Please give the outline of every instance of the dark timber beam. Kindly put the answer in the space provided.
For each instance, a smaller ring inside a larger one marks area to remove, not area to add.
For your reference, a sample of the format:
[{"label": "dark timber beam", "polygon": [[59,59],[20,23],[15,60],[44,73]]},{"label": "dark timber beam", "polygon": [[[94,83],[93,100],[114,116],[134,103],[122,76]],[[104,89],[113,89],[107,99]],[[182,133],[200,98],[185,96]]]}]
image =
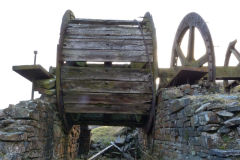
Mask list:
[{"label": "dark timber beam", "polygon": [[[216,69],[216,80],[240,80],[240,67],[229,67],[217,66]],[[181,67],[179,67],[175,69],[171,68],[159,68],[159,76],[161,79],[160,85],[163,86],[165,85],[174,78],[181,69],[184,69]],[[207,67],[201,67],[205,70],[207,70]],[[190,74],[189,76],[191,76]]]},{"label": "dark timber beam", "polygon": [[30,81],[32,81],[32,82],[37,80],[48,79],[53,78],[53,76],[40,65],[22,65],[18,66],[14,66],[12,67],[13,71],[15,71],[16,72]]}]

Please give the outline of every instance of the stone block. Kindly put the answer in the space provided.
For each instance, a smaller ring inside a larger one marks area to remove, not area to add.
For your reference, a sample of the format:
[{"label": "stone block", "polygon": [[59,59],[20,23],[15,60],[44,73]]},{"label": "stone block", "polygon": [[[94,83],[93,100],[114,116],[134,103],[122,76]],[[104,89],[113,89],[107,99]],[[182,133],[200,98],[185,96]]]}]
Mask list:
[{"label": "stone block", "polygon": [[182,91],[178,88],[170,88],[162,90],[162,99],[165,100],[173,99],[183,97],[184,95]]},{"label": "stone block", "polygon": [[4,113],[9,116],[15,119],[20,119],[27,118],[25,119],[29,118],[30,114],[31,111],[33,111],[29,109],[24,107],[17,107],[13,105],[14,106],[11,106],[3,110]]},{"label": "stone block", "polygon": [[182,85],[179,87],[184,94],[191,94],[192,92],[192,90],[190,84],[184,84],[186,85]]},{"label": "stone block", "polygon": [[224,158],[229,157],[233,157],[240,156],[240,150],[228,149],[229,150],[215,149],[210,149],[209,154],[215,156]]},{"label": "stone block", "polygon": [[226,110],[230,112],[240,112],[240,106],[239,102],[233,102],[228,104],[227,105]]},{"label": "stone block", "polygon": [[184,127],[191,127],[191,121],[189,120],[190,121],[185,121],[184,123]]},{"label": "stone block", "polygon": [[219,118],[214,112],[210,111],[203,111],[205,112],[197,113],[199,114],[193,116],[193,118],[191,118],[191,123],[195,126],[197,126],[209,124],[216,124],[220,123],[220,119]]},{"label": "stone block", "polygon": [[189,142],[188,140],[189,144],[189,145],[200,146],[200,138],[198,137],[189,137]]},{"label": "stone block", "polygon": [[190,99],[188,98],[183,98],[179,99],[175,99],[170,101],[169,104],[168,108],[169,112],[169,114],[175,113],[179,111],[185,107],[186,106],[190,104]]},{"label": "stone block", "polygon": [[219,135],[220,134],[214,133],[210,133],[202,132],[200,138],[200,143],[202,147],[206,149],[213,148],[217,147],[219,143],[220,138]]},{"label": "stone block", "polygon": [[224,122],[224,123],[226,127],[236,126],[240,125],[240,117],[235,117],[233,118],[228,120]]},{"label": "stone block", "polygon": [[184,126],[184,121],[180,119],[175,121],[177,129],[178,128],[180,128]]},{"label": "stone block", "polygon": [[179,119],[183,119],[185,117],[185,113],[184,110],[182,110],[178,112],[177,115],[178,120]]},{"label": "stone block", "polygon": [[27,133],[21,132],[1,132],[0,130],[0,140],[3,141],[7,141],[18,142],[26,140],[25,141],[27,140]]},{"label": "stone block", "polygon": [[217,131],[219,127],[219,125],[217,124],[208,124],[204,126],[199,126],[197,129],[197,131],[202,132],[208,132]]},{"label": "stone block", "polygon": [[202,151],[198,152],[197,155],[198,155],[202,158],[204,158],[208,157],[209,154]]},{"label": "stone block", "polygon": [[231,131],[228,127],[224,126],[220,127],[222,128],[219,128],[217,132],[221,134],[226,134],[230,132]]},{"label": "stone block", "polygon": [[200,104],[196,103],[193,104],[189,105],[187,105],[184,109],[184,111],[186,116],[190,117],[194,115],[196,109],[200,107]]},{"label": "stone block", "polygon": [[7,117],[4,112],[3,109],[0,109],[0,121],[6,119]]},{"label": "stone block", "polygon": [[221,110],[221,111],[216,112],[216,114],[222,117],[233,117],[234,115],[234,114],[225,110]]},{"label": "stone block", "polygon": [[207,107],[211,105],[211,103],[204,103],[206,104],[202,104],[199,108],[195,110],[195,113],[197,113],[207,110]]}]

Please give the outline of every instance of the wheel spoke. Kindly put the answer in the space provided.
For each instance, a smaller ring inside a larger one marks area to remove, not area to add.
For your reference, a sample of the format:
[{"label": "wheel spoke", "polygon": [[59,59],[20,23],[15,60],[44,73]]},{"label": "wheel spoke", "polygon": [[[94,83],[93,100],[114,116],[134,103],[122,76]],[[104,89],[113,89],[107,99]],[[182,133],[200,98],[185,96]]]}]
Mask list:
[{"label": "wheel spoke", "polygon": [[240,53],[234,48],[232,49],[231,50],[231,51],[235,56],[240,63]]},{"label": "wheel spoke", "polygon": [[178,55],[183,66],[184,65],[186,64],[186,59],[179,45],[177,45],[176,48],[177,55]]},{"label": "wheel spoke", "polygon": [[187,56],[187,60],[190,62],[194,60],[194,44],[195,34],[195,30],[194,26],[190,26],[189,31],[188,46]]},{"label": "wheel spoke", "polygon": [[203,63],[204,65],[207,61],[208,63],[208,54],[203,55],[201,58],[200,57],[197,61],[197,63],[199,67],[203,66]]}]

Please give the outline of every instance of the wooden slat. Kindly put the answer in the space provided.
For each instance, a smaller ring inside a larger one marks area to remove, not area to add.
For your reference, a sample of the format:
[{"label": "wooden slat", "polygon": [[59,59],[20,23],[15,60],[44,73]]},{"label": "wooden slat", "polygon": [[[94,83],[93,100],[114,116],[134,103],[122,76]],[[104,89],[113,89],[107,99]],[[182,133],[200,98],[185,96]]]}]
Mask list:
[{"label": "wooden slat", "polygon": [[90,80],[86,81],[72,80],[62,80],[62,88],[64,93],[69,93],[69,92],[77,94],[80,93],[151,93],[151,83],[149,82],[137,82],[117,81],[96,81]]},{"label": "wooden slat", "polygon": [[88,120],[75,120],[72,122],[76,125],[90,125],[105,126],[122,126],[138,128],[143,128],[144,122],[127,121],[113,121],[110,119],[107,120],[109,121],[104,120],[106,121],[102,121]]},{"label": "wooden slat", "polygon": [[240,67],[223,67],[217,66],[216,69],[216,79],[219,80],[240,80]]},{"label": "wooden slat", "polygon": [[75,104],[73,103],[84,104],[136,104],[147,103],[151,102],[152,97],[151,94],[119,94],[101,93],[91,93],[77,94],[79,95],[68,93],[64,93],[64,104],[70,103]]},{"label": "wooden slat", "polygon": [[150,104],[143,104],[125,105],[109,105],[103,104],[105,105],[98,104],[94,105],[78,104],[65,104],[64,106],[66,114],[67,113],[99,113],[112,114],[116,113],[121,114],[147,114],[150,108]]},{"label": "wooden slat", "polygon": [[[143,42],[139,41],[134,44],[135,43],[124,43],[124,41],[120,42],[107,42],[101,41],[97,42],[89,41],[90,42],[84,41],[86,42],[78,41],[74,41],[70,42],[64,42],[63,47],[63,49],[70,49],[87,50],[119,50],[136,51],[144,51],[146,50],[144,45]],[[148,50],[152,50],[152,45],[149,45],[147,46]]]},{"label": "wooden slat", "polygon": [[109,46],[110,45],[140,45],[148,44],[148,45],[152,46],[152,40],[150,39],[145,40],[145,44],[144,41],[141,39],[134,39],[130,40],[126,39],[111,39],[97,38],[97,37],[94,39],[81,39],[69,38],[65,38],[64,40],[64,44],[75,46],[81,45],[81,43],[87,43],[91,42],[91,43],[95,42],[93,43],[99,42]]},{"label": "wooden slat", "polygon": [[[240,80],[240,67],[228,67],[220,66],[216,66],[216,80]],[[182,67],[179,67],[175,70],[171,68],[167,69],[168,68],[159,68],[159,74],[161,78],[165,78],[170,79],[176,76],[177,72],[181,70]],[[207,71],[209,69],[206,67],[201,67],[198,69],[202,69]],[[206,79],[207,79],[207,75],[203,78]]]},{"label": "wooden slat", "polygon": [[172,80],[171,80],[167,86],[167,87],[180,85],[185,84],[189,84],[191,85],[195,83],[202,78],[208,73],[207,69],[205,68],[199,67],[201,68],[191,67],[182,67],[176,74]]},{"label": "wooden slat", "polygon": [[142,127],[145,122],[147,118],[147,115],[129,114],[98,114],[100,113],[92,114],[85,113],[81,114],[67,113],[67,117],[72,119],[70,120],[72,120],[74,124],[83,124],[96,125],[100,125],[119,126],[127,126]]},{"label": "wooden slat", "polygon": [[72,23],[79,24],[77,23],[84,24],[100,24],[115,25],[138,25],[139,22],[140,24],[143,22],[138,21],[140,22],[133,20],[110,20],[94,19],[83,19],[77,18],[75,19],[70,21],[70,23]]},{"label": "wooden slat", "polygon": [[[103,62],[107,61],[120,62],[148,62],[150,58],[151,63],[153,60],[153,59],[151,55],[146,55],[145,51],[138,51],[110,50],[81,50],[67,49],[63,49],[62,53],[63,55],[63,60],[66,61],[86,61]],[[150,50],[149,53],[152,53]]]},{"label": "wooden slat", "polygon": [[36,80],[49,79],[53,77],[53,76],[40,65],[22,65],[18,66],[13,66],[12,69],[16,72],[30,81],[32,81],[32,82]]},{"label": "wooden slat", "polygon": [[89,28],[87,29],[92,28],[104,28],[102,27],[109,28],[118,28],[129,29],[136,28],[134,29],[139,29],[139,26],[137,25],[120,25],[114,24],[110,25],[106,24],[93,24],[95,25],[91,24],[81,24],[69,23],[68,26],[68,28],[80,28],[84,29]]},{"label": "wooden slat", "polygon": [[123,68],[109,68],[101,67],[103,68],[95,67],[78,67],[66,66],[62,66],[61,73],[61,79],[64,80],[107,80],[126,81],[149,81],[150,77],[149,69],[143,69]]},{"label": "wooden slat", "polygon": [[[142,35],[142,34],[141,32],[139,28],[126,28],[112,27],[108,27],[102,26],[104,27],[92,28],[73,28],[71,27],[67,28],[66,33],[67,34],[84,35],[105,35],[112,36],[110,35],[117,36],[136,35]],[[150,35],[150,33],[143,32],[144,35]]]},{"label": "wooden slat", "polygon": [[[71,34],[67,34],[66,33],[65,38],[70,39],[102,39],[117,40],[141,40],[143,39],[142,35],[123,35],[119,36],[113,35],[77,35]],[[150,35],[148,36],[144,36],[145,40],[150,40],[153,38]]]}]

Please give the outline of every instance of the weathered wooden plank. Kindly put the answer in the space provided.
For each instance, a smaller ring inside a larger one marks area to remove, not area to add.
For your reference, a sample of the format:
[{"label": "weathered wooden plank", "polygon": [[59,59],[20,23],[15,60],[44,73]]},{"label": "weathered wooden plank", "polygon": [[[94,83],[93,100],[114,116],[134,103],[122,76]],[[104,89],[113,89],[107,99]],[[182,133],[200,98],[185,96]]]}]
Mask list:
[{"label": "weathered wooden plank", "polygon": [[150,77],[150,74],[148,69],[144,69],[124,68],[109,68],[101,67],[103,68],[95,67],[80,67],[66,66],[62,66],[61,73],[61,79],[64,80],[107,80],[126,81],[149,81]]},{"label": "weathered wooden plank", "polygon": [[[146,49],[145,44],[144,46],[143,42],[139,41],[135,43],[125,43],[124,41],[120,42],[115,42],[111,41],[105,42],[107,41],[100,41],[96,42],[90,41],[89,42],[85,41],[84,42],[80,41],[70,41],[72,42],[67,41],[65,43],[64,41],[63,48],[66,49],[70,49],[87,50],[122,50],[139,51],[145,51]],[[152,45],[147,45],[148,50],[152,50]]]},{"label": "weathered wooden plank", "polygon": [[91,24],[81,24],[69,23],[68,26],[68,28],[83,28],[81,29],[88,28],[100,28],[104,27],[109,28],[117,28],[130,29],[132,28],[139,29],[139,26],[137,25],[120,25],[114,24],[110,25],[106,24],[93,24],[95,25]]},{"label": "weathered wooden plank", "polygon": [[[216,66],[216,80],[240,80],[240,67],[228,67],[220,66]],[[161,79],[167,78],[168,80],[174,77],[181,68],[182,67],[179,67],[175,70],[171,68],[167,69],[168,68],[159,68],[159,74]],[[208,68],[206,67],[201,67],[200,69],[208,70]],[[205,79],[207,78],[207,74],[204,78]],[[161,82],[162,84],[162,81]]]},{"label": "weathered wooden plank", "polygon": [[153,44],[151,39],[149,39],[145,40],[145,44],[143,40],[144,39],[130,39],[132,40],[124,39],[106,39],[102,38],[88,39],[81,39],[69,38],[65,38],[64,41],[65,44],[69,44],[72,43],[72,45],[82,45],[78,43],[87,43],[91,42],[92,43],[94,42],[95,43],[97,42],[106,43],[106,45],[131,45],[129,44],[134,45],[144,45],[146,44],[152,46],[152,44]]},{"label": "weathered wooden plank", "polygon": [[[142,35],[141,31],[137,28],[117,28],[111,27],[113,28],[105,27],[97,28],[67,28],[66,33],[66,34],[83,35],[99,35],[112,36],[110,35],[117,36],[136,35]],[[144,32],[143,35],[149,35],[151,34],[147,32]]]},{"label": "weathered wooden plank", "polygon": [[[101,68],[105,67],[104,64],[106,62],[94,62],[90,61],[86,62],[82,61],[67,61],[62,65],[64,66],[79,67],[94,67]],[[112,62],[112,66],[110,67],[115,68],[135,68],[130,65],[132,63],[130,62]],[[141,68],[139,67],[134,67],[137,68]]]},{"label": "weathered wooden plank", "polygon": [[36,80],[48,79],[54,77],[40,65],[21,65],[19,66],[14,66],[12,67],[13,71],[15,71],[16,72],[30,81],[32,81],[32,82]]},{"label": "weathered wooden plank", "polygon": [[[117,62],[113,62],[113,65],[110,67],[115,68],[128,68],[131,66],[128,64],[114,64]],[[105,68],[104,64],[89,63],[87,63],[86,67],[94,67],[103,68],[104,67]],[[123,62],[126,63],[131,63],[129,62]]]},{"label": "weathered wooden plank", "polygon": [[100,24],[115,25],[138,25],[139,23],[141,24],[142,22],[134,20],[110,20],[94,19],[85,19],[75,18],[75,19],[70,21],[70,23],[81,24]]},{"label": "weathered wooden plank", "polygon": [[[110,50],[81,50],[67,49],[63,49],[62,53],[63,55],[63,60],[66,61],[83,61],[102,62],[108,61],[117,62],[148,62],[150,58],[151,63],[153,60],[153,59],[152,55],[146,55],[145,51],[138,51]],[[148,53],[152,53],[151,51]]]},{"label": "weathered wooden plank", "polygon": [[[130,65],[131,68],[139,68],[146,69],[150,72],[149,66],[150,68],[149,63],[150,62],[132,62]],[[152,63],[151,64],[152,66]]]},{"label": "weathered wooden plank", "polygon": [[144,122],[138,122],[140,123],[136,122],[128,121],[129,122],[125,121],[113,121],[110,119],[108,119],[108,123],[106,120],[104,121],[87,120],[83,121],[84,120],[75,120],[72,122],[76,125],[91,125],[106,126],[121,126],[132,127],[143,128]]},{"label": "weathered wooden plank", "polygon": [[151,87],[151,83],[149,82],[137,82],[117,81],[107,81],[105,80],[101,81],[87,80],[89,81],[83,80],[84,81],[76,80],[62,80],[62,88],[64,93],[76,93],[74,94],[83,93],[150,93],[152,92]]},{"label": "weathered wooden plank", "polygon": [[216,69],[216,79],[219,80],[240,80],[240,67],[223,67],[217,66]]},{"label": "weathered wooden plank", "polygon": [[71,118],[74,124],[82,124],[97,125],[101,125],[120,126],[127,126],[142,127],[145,122],[146,122],[147,116],[148,115],[130,114],[98,114],[100,113],[92,114],[87,114],[89,113],[83,114],[85,113],[81,114],[67,113],[67,117]]},{"label": "weathered wooden plank", "polygon": [[171,78],[171,80],[167,86],[167,87],[180,85],[185,84],[191,84],[191,85],[195,83],[202,78],[208,73],[208,70],[205,68],[187,67],[182,67],[176,74],[172,80]]},{"label": "weathered wooden plank", "polygon": [[78,94],[64,93],[64,102],[65,104],[69,103],[88,104],[139,104],[143,103],[142,104],[151,102],[152,97],[151,94],[119,94],[101,93],[90,93]]},{"label": "weathered wooden plank", "polygon": [[143,104],[125,105],[120,105],[122,104],[116,105],[109,105],[103,104],[105,105],[99,104],[94,105],[78,104],[65,104],[64,107],[66,113],[99,113],[112,114],[116,113],[121,114],[147,114],[150,108],[150,104]]},{"label": "weathered wooden plank", "polygon": [[153,95],[152,101],[151,108],[150,110],[148,119],[144,128],[145,128],[145,132],[148,134],[151,134],[152,128],[154,131],[154,122],[156,115],[156,111],[158,92],[158,87],[156,83],[156,81],[158,77],[158,66],[157,49],[157,45],[156,32],[153,20],[151,15],[148,11],[144,16],[143,22],[146,22],[146,27],[144,30],[144,31],[148,30],[152,33],[153,47],[153,63],[152,67],[150,63],[149,67],[150,66],[149,68],[152,70],[152,80],[153,90],[152,97]]},{"label": "weathered wooden plank", "polygon": [[[141,40],[143,39],[142,35],[123,35],[119,36],[115,35],[79,35],[67,34],[66,33],[65,38],[70,39],[102,39],[117,40]],[[146,35],[144,36],[145,40],[151,40],[152,38],[149,34],[148,36]]]},{"label": "weathered wooden plank", "polygon": [[[68,24],[67,30],[78,31],[80,31],[77,33],[84,33],[85,31],[89,32],[87,31],[118,31],[122,33],[127,32],[127,33],[140,34],[140,30],[138,26],[133,26],[133,27],[129,25],[103,25],[105,24],[101,25],[94,25],[90,24],[86,25],[87,24],[82,25],[84,24],[76,25],[76,24],[74,25]],[[144,33],[150,33],[149,31],[145,31]]]}]

